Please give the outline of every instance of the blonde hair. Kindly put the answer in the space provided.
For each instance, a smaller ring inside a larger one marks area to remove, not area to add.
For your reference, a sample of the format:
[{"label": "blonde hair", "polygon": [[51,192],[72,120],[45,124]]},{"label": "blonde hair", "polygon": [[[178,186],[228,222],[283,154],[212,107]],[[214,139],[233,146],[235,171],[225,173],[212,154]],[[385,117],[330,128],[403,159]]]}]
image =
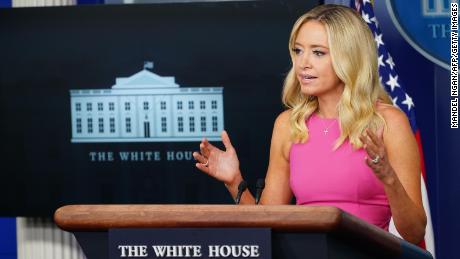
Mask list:
[{"label": "blonde hair", "polygon": [[[372,34],[367,25],[357,12],[349,8],[338,5],[321,5],[314,8],[299,18],[293,26],[289,42],[289,49],[292,61],[295,55],[293,51],[298,33],[302,25],[309,21],[314,20],[323,24],[326,29],[333,68],[337,76],[344,84],[344,91],[337,106],[341,134],[335,144],[334,149],[338,148],[347,138],[354,148],[360,148],[363,144],[359,139],[360,134],[367,128],[373,130],[386,125],[383,117],[376,112],[376,101],[392,104],[391,100],[379,81],[376,45]],[[291,139],[295,142],[306,142],[308,138],[308,129],[305,122],[318,108],[318,102],[316,97],[301,93],[300,84],[295,74],[294,64],[285,78],[282,96],[283,104],[288,108],[292,109],[290,116]]]}]

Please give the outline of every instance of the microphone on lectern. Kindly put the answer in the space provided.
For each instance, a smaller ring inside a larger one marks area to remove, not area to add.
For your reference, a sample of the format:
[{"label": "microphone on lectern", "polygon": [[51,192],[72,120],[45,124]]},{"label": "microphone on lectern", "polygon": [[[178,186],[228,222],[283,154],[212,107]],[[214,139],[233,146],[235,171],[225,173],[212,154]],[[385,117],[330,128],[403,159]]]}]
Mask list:
[{"label": "microphone on lectern", "polygon": [[238,187],[238,191],[237,195],[235,199],[235,203],[238,204],[240,203],[240,201],[242,194],[247,188],[247,182],[243,180],[242,180],[239,185]]},{"label": "microphone on lectern", "polygon": [[257,180],[256,187],[256,194],[255,201],[256,205],[259,203],[261,196],[263,190],[265,186],[265,180],[262,178],[261,178]]}]

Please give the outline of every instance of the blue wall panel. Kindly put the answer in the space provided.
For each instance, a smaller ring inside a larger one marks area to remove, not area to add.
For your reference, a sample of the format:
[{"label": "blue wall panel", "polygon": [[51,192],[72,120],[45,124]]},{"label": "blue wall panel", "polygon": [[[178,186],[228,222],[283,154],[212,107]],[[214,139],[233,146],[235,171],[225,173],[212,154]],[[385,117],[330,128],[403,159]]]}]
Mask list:
[{"label": "blue wall panel", "polygon": [[14,218],[0,218],[0,259],[5,259],[16,258],[17,256],[16,232],[16,219]]},{"label": "blue wall panel", "polygon": [[12,7],[12,0],[0,0],[0,8],[8,8]]},{"label": "blue wall panel", "polygon": [[103,4],[106,2],[103,0],[77,0],[77,4],[79,5],[86,4]]}]

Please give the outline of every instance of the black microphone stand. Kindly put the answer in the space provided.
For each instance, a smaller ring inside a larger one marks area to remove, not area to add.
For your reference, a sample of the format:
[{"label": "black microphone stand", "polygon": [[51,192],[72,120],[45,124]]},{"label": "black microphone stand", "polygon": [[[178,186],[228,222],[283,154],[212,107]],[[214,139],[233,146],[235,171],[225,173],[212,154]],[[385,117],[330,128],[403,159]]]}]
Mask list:
[{"label": "black microphone stand", "polygon": [[256,187],[256,194],[255,201],[256,205],[258,205],[261,197],[262,192],[265,186],[265,180],[262,178],[261,178],[257,180]]},{"label": "black microphone stand", "polygon": [[240,201],[242,194],[247,188],[247,182],[243,180],[242,180],[239,185],[238,187],[238,191],[237,195],[235,199],[235,203],[238,204],[240,203]]}]

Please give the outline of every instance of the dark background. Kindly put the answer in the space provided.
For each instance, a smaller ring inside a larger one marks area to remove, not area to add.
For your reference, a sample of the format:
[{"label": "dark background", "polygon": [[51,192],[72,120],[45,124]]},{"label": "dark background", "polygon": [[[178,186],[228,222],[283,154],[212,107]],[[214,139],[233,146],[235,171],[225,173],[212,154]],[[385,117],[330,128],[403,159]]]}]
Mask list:
[{"label": "dark background", "polygon": [[[238,152],[242,171],[252,189],[257,178],[265,177],[272,129],[275,118],[283,109],[280,99],[283,80],[290,66],[288,43],[290,30],[296,18],[318,2],[302,3],[298,1],[265,1],[259,2],[100,6],[0,9],[0,115],[2,119],[0,133],[2,137],[0,161],[0,216],[50,216],[56,208],[66,204],[101,203],[232,203],[231,198],[222,184],[195,169],[194,160],[166,161],[166,151],[192,151],[198,149],[198,142],[170,143],[71,143],[70,89],[109,89],[115,82],[115,77],[128,77],[142,70],[144,61],[153,61],[155,65],[153,72],[161,76],[174,76],[181,87],[224,86],[224,124]],[[91,162],[88,154],[92,151],[161,151],[161,162]]]}]

